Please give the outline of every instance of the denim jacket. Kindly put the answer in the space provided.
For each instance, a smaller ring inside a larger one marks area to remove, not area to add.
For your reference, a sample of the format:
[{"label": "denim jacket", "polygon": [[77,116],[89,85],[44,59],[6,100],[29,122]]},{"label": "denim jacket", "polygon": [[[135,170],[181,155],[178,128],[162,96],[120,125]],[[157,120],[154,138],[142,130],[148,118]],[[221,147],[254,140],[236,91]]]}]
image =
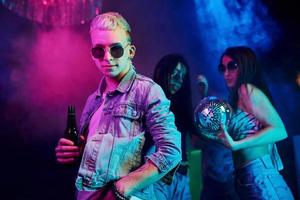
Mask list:
[{"label": "denim jacket", "polygon": [[[97,133],[88,138],[83,154],[76,182],[77,191],[95,191],[110,182],[119,179],[138,168],[149,158],[157,167],[162,175],[166,174],[175,167],[181,160],[181,137],[175,126],[173,113],[169,111],[170,102],[166,97],[161,87],[152,80],[136,73],[133,66],[125,76],[124,76],[116,90],[106,95],[105,100],[101,99],[103,89],[105,85],[104,79],[101,80],[98,90],[89,96],[83,111],[80,122],[80,130],[81,134],[86,133],[92,116],[102,104],[103,110]],[[152,186],[149,186],[141,191],[136,192],[134,195],[143,199],[149,199],[153,197]],[[146,155],[147,147],[155,146],[157,150],[153,154]]]}]

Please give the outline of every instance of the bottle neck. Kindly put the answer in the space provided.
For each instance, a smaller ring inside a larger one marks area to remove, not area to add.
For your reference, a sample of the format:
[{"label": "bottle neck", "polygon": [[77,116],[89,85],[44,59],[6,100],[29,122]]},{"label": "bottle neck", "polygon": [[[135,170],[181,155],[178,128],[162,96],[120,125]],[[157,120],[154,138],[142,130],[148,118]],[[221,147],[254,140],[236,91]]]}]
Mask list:
[{"label": "bottle neck", "polygon": [[76,120],[75,113],[68,113],[67,127],[70,128],[76,128]]}]

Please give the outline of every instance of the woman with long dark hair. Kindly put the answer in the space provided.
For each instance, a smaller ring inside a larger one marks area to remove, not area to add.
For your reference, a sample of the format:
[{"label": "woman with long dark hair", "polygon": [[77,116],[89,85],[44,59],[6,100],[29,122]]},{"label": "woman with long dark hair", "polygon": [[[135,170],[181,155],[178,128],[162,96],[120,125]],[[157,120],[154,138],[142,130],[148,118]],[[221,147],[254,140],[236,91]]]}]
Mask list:
[{"label": "woman with long dark hair", "polygon": [[193,122],[193,109],[192,105],[190,84],[189,71],[189,67],[187,62],[181,54],[168,54],[161,59],[156,66],[153,80],[161,86],[171,103],[170,109],[175,114],[175,123],[178,129],[181,133],[182,157],[182,162],[173,177],[173,181],[167,184],[163,181],[157,182],[154,186],[156,197],[157,199],[178,200],[191,200],[191,194],[189,184],[188,167],[188,163],[186,151],[186,140],[189,134],[192,134],[195,130]]},{"label": "woman with long dark hair", "polygon": [[233,115],[230,123],[228,127],[223,126],[220,134],[215,139],[223,144],[227,147],[232,150],[235,169],[235,184],[237,192],[241,199],[257,199],[261,200],[278,199],[293,199],[293,196],[289,188],[279,172],[283,167],[275,143],[286,138],[287,134],[283,123],[279,115],[273,105],[270,93],[262,77],[261,69],[258,63],[256,55],[252,49],[244,46],[228,47],[221,57],[218,68],[224,78],[230,94],[229,101],[233,109]]}]

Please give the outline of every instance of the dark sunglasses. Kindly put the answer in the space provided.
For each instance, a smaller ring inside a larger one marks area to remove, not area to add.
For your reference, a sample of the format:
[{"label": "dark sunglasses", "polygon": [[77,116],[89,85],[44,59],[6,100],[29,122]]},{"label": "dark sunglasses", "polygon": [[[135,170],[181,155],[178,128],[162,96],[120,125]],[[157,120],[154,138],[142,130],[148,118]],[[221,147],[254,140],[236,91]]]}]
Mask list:
[{"label": "dark sunglasses", "polygon": [[221,64],[218,65],[218,69],[220,73],[224,73],[226,71],[226,67],[228,71],[232,71],[237,69],[238,67],[238,66],[237,62],[233,61],[231,61],[227,64],[227,68],[225,65]]},{"label": "dark sunglasses", "polygon": [[[110,55],[114,58],[121,58],[123,56],[124,52],[124,48],[125,48],[130,44],[128,44],[124,47],[123,48],[121,44],[116,44],[109,47],[109,51]],[[91,49],[92,56],[97,59],[103,59],[105,54],[105,48],[100,46],[96,46]]]}]

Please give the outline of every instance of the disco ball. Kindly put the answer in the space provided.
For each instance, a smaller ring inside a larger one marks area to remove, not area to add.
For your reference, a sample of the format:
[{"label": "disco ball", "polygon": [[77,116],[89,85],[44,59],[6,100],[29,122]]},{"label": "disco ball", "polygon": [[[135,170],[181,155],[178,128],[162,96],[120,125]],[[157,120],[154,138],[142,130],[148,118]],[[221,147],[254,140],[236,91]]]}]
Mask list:
[{"label": "disco ball", "polygon": [[95,15],[100,13],[102,9],[102,4],[103,0],[0,0],[3,4],[5,6],[10,10],[20,15],[21,16],[41,24],[60,27],[74,25],[83,24],[87,22],[92,19]]},{"label": "disco ball", "polygon": [[229,104],[225,101],[219,98],[213,96],[209,96],[201,100],[197,106],[194,111],[194,120],[197,126],[200,130],[202,134],[211,134],[216,135],[220,132],[221,124],[224,126],[228,126],[232,113],[232,109]]}]

